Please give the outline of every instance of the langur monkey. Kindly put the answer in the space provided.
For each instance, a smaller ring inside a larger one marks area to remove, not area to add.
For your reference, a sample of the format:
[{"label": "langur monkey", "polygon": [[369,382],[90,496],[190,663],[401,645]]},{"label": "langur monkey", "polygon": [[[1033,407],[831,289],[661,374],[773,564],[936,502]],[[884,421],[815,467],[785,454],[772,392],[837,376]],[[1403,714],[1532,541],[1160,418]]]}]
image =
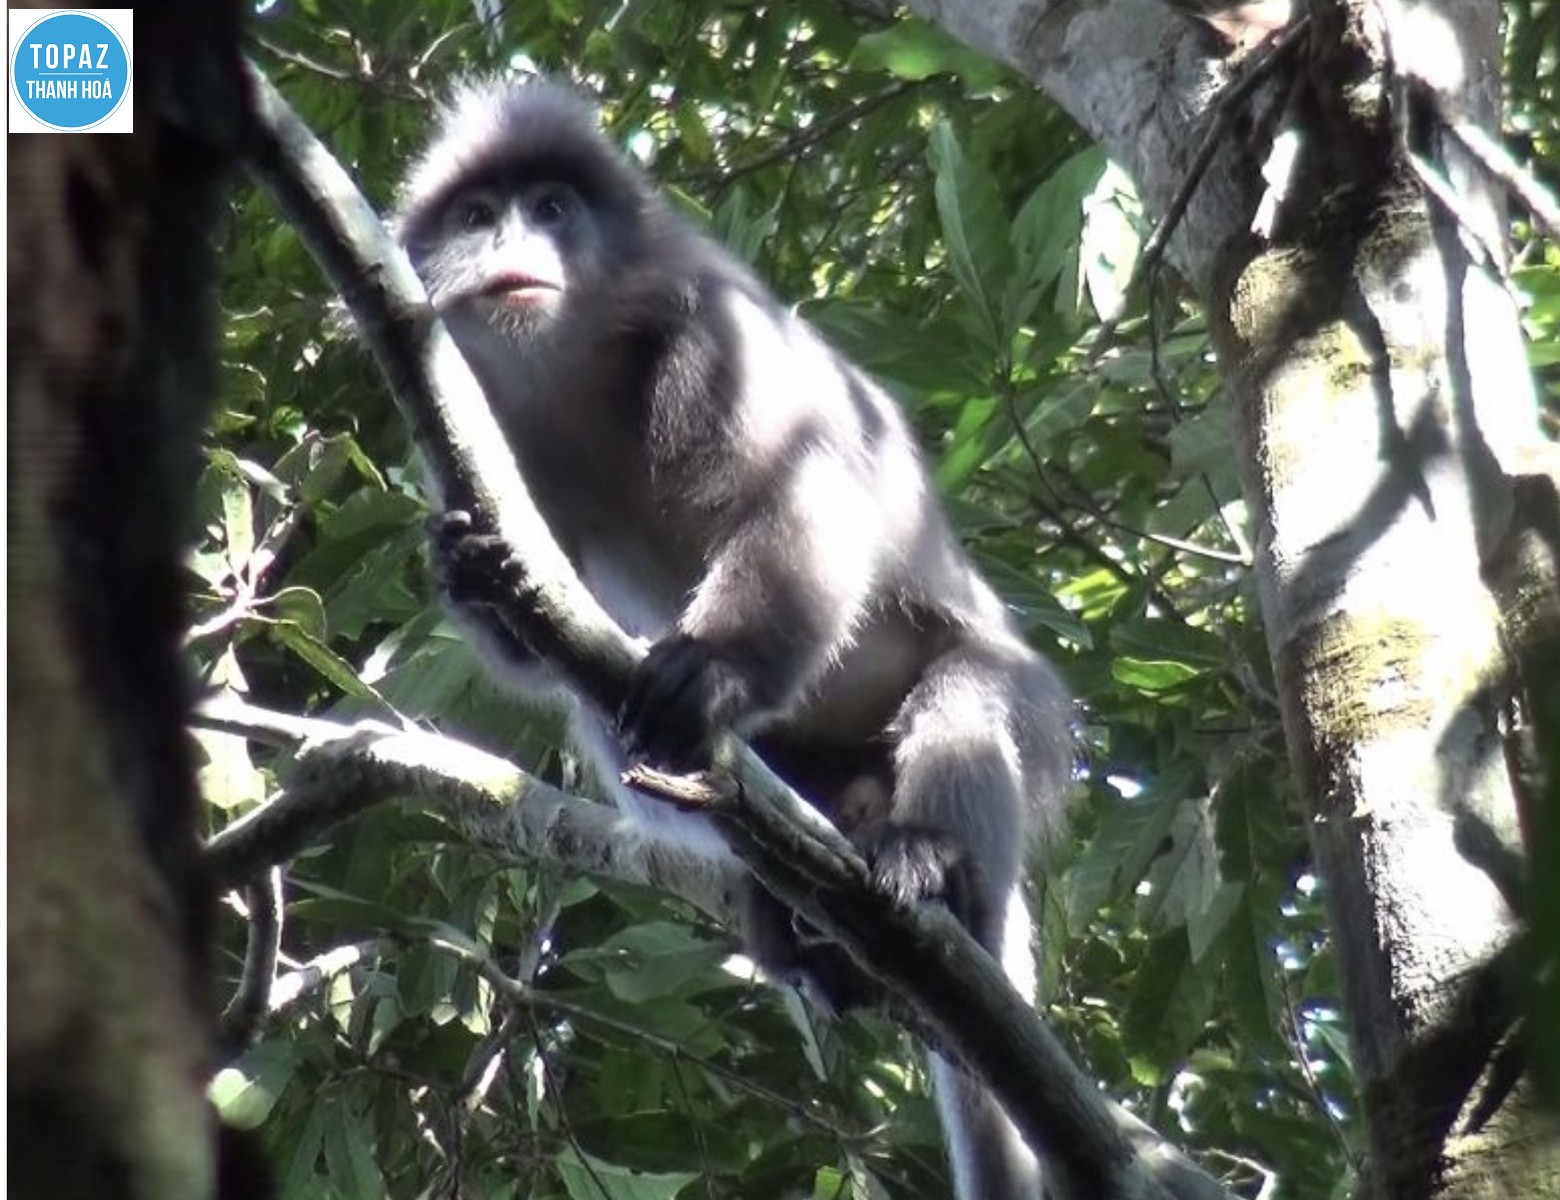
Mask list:
[{"label": "langur monkey", "polygon": [[[1062,819],[1072,766],[1069,698],[1051,667],[1027,646],[951,531],[906,424],[893,401],[722,249],[679,219],[646,177],[602,136],[591,107],[558,83],[467,83],[443,111],[430,145],[408,170],[394,224],[430,297],[482,386],[537,505],[586,586],[627,632],[650,643],[618,714],[573,703],[572,735],[642,832],[722,857],[730,853],[705,818],[633,795],[617,776],[634,759],[677,770],[699,767],[719,732],[732,728],[859,846],[877,886],[899,902],[942,899],[1027,995],[1034,989],[1029,915],[1021,891],[1028,842]],[[987,1093],[958,1067],[933,1056],[934,1078],[961,1200],[1040,1200],[1036,1159]],[[534,691],[548,687],[545,666],[479,612],[508,553],[460,512],[435,521],[434,554],[447,600],[495,671]],[[794,915],[754,884],[747,918],[752,955],[771,976],[803,985],[837,1009],[861,997],[843,953],[799,936]]]}]

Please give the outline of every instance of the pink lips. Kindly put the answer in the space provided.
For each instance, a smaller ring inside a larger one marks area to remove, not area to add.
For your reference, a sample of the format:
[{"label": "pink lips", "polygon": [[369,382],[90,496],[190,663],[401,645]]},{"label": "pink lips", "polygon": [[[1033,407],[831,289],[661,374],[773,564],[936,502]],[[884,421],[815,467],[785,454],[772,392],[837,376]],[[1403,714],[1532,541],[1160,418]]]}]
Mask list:
[{"label": "pink lips", "polygon": [[481,294],[517,303],[525,303],[540,300],[547,294],[561,291],[561,287],[554,282],[520,273],[504,273],[491,279],[480,289]]}]

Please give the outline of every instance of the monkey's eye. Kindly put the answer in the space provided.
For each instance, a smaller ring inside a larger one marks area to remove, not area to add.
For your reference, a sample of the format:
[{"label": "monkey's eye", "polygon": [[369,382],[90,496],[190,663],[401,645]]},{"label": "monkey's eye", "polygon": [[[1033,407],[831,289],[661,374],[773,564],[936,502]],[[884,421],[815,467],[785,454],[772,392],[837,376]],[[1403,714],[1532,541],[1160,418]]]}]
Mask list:
[{"label": "monkey's eye", "polygon": [[550,227],[565,222],[573,212],[575,201],[574,194],[566,188],[557,187],[543,189],[535,194],[529,205],[531,219],[539,227]]},{"label": "monkey's eye", "polygon": [[492,227],[496,223],[497,213],[494,205],[482,196],[468,196],[457,201],[453,213],[454,220],[462,230],[473,231]]}]

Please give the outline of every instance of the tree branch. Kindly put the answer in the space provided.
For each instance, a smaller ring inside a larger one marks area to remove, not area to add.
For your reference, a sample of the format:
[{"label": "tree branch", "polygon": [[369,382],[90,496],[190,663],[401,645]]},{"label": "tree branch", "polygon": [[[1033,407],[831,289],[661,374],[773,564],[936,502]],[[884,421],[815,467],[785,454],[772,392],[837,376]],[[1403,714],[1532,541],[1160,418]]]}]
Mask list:
[{"label": "tree branch", "polygon": [[281,943],[283,923],[283,888],[281,868],[274,866],[262,873],[244,888],[244,900],[248,925],[246,954],[238,987],[221,1014],[220,1025],[222,1039],[229,1053],[237,1053],[252,1042],[269,1010],[269,1004]]},{"label": "tree branch", "polygon": [[386,955],[394,948],[395,940],[387,937],[378,937],[337,946],[316,956],[275,979],[268,994],[266,1017],[274,1019],[303,1003],[306,999],[360,963]]},{"label": "tree branch", "polygon": [[698,857],[639,837],[615,809],[560,792],[504,760],[448,737],[369,721],[352,724],[275,713],[230,699],[209,701],[196,712],[197,725],[298,749],[288,787],[211,838],[205,849],[206,866],[216,886],[231,887],[297,855],[342,822],[382,802],[411,798],[450,820],[464,842],[516,862],[552,861],[574,872],[602,875],[676,894],[730,927],[738,927],[737,876]]}]

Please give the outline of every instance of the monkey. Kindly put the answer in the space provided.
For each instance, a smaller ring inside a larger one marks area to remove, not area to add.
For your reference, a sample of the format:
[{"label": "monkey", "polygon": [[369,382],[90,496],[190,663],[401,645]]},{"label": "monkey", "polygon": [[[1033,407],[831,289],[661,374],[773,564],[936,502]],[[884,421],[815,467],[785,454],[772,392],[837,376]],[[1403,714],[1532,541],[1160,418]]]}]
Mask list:
[{"label": "monkey", "polygon": [[[1023,885],[1028,844],[1063,821],[1072,772],[1070,699],[1055,669],[1028,645],[953,533],[906,420],[890,397],[713,240],[679,217],[648,176],[605,137],[591,104],[562,82],[467,81],[443,107],[428,145],[408,168],[391,222],[434,306],[479,381],[536,504],[585,585],[627,633],[649,644],[616,714],[573,702],[570,735],[637,830],[715,858],[732,854],[705,817],[639,796],[617,780],[634,760],[684,772],[707,764],[713,739],[728,729],[747,737],[773,768],[858,845],[876,887],[897,902],[942,901],[1028,995],[1036,983]],[[557,686],[534,654],[482,611],[504,593],[508,548],[458,510],[432,521],[435,565],[448,607],[494,673],[537,695]],[[931,1071],[961,1200],[1040,1200],[1039,1164],[991,1096],[958,1066],[934,1054]],[[848,1007],[861,994],[843,952],[816,945],[786,908],[754,883],[745,921],[751,956],[770,977],[803,986],[830,1008]]]}]

